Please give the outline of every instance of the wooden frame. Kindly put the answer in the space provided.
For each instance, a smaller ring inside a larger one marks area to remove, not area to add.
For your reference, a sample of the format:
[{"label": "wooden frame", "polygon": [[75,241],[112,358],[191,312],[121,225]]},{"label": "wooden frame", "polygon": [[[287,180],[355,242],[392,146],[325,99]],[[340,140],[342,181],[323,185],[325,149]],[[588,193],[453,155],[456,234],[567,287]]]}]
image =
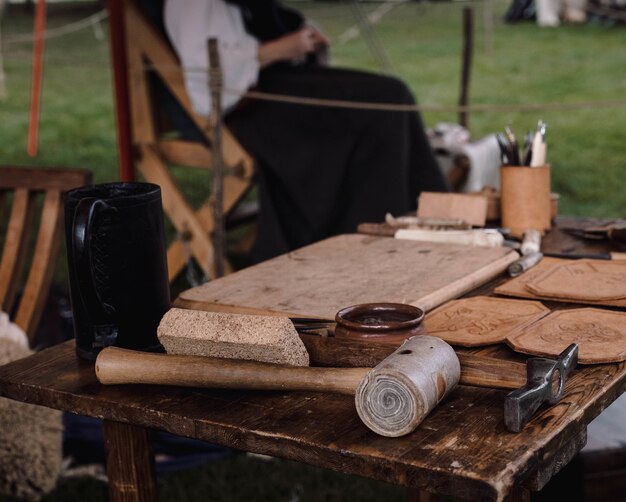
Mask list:
[{"label": "wooden frame", "polygon": [[[194,211],[170,172],[168,164],[173,164],[194,167],[209,168],[212,161],[210,148],[200,143],[177,140],[166,140],[159,138],[152,102],[149,78],[151,70],[156,73],[210,143],[211,139],[207,120],[194,112],[185,89],[183,75],[178,59],[166,41],[143,15],[131,0],[125,0],[123,4],[126,38],[126,55],[128,63],[128,83],[131,113],[131,134],[136,166],[147,181],[161,185],[164,211],[178,232],[185,237],[190,253],[209,277],[213,277],[213,247],[210,236],[213,226],[212,209],[208,199],[199,209]],[[224,181],[224,214],[230,212],[251,187],[254,163],[252,158],[236,140],[228,130],[223,128],[223,154],[227,170]],[[168,250],[168,265],[170,282],[176,277],[186,264],[187,258],[183,243],[179,239],[171,244]]]},{"label": "wooden frame", "polygon": [[[91,181],[91,171],[80,169],[57,169],[0,167],[0,219],[8,198],[12,197],[11,211],[8,217],[0,267],[0,309],[8,313],[16,312],[12,320],[26,332],[32,343],[45,303],[50,286],[58,253],[63,217],[63,193],[69,189],[87,184]],[[39,195],[43,197],[36,241],[32,247],[31,233],[36,227],[36,213],[39,206]],[[18,301],[18,289],[24,284],[22,295]],[[22,281],[23,270],[28,270],[26,281]],[[26,263],[28,257],[30,262]]]}]

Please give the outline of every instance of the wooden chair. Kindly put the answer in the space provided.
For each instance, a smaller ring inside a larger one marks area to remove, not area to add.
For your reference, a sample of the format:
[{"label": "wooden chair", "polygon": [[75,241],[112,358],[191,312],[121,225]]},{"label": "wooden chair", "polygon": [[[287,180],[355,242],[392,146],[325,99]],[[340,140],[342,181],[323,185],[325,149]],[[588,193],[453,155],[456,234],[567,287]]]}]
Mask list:
[{"label": "wooden chair", "polygon": [[[212,162],[210,145],[211,139],[207,120],[194,112],[184,86],[183,74],[177,57],[163,35],[146,17],[132,0],[126,0],[123,4],[125,20],[127,57],[129,69],[129,92],[131,104],[131,125],[133,146],[136,153],[136,166],[146,180],[161,185],[165,213],[179,234],[184,236],[185,243],[180,239],[173,242],[168,249],[168,265],[170,281],[174,279],[186,265],[188,253],[192,255],[203,270],[212,275],[213,248],[210,236],[213,226],[212,211],[209,198],[197,211],[193,209],[172,175],[169,165],[176,165],[208,169]],[[224,180],[224,214],[228,215],[252,186],[253,170],[253,159],[225,127],[223,133],[224,158],[227,170]],[[155,101],[153,81],[155,74],[175,98],[206,141],[201,143],[163,137],[158,110]]]},{"label": "wooden chair", "polygon": [[[88,170],[76,169],[57,169],[0,167],[0,222],[4,222],[6,213],[8,218],[0,227],[5,233],[0,241],[4,244],[0,264],[0,307],[28,336],[31,344],[41,316],[50,287],[62,232],[63,210],[63,193],[71,188],[87,184],[91,181],[91,174]],[[6,211],[10,203],[11,209]]]}]

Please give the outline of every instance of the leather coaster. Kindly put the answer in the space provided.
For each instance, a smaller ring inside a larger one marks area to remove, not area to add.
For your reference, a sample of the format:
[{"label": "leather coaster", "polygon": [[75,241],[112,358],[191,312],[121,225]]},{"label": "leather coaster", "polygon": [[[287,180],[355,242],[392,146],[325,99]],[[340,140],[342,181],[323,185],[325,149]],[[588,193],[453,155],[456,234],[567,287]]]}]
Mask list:
[{"label": "leather coaster", "polygon": [[572,343],[577,343],[579,347],[579,363],[584,364],[594,364],[626,361],[626,313],[590,308],[577,309],[556,311],[508,338],[507,343],[513,350],[531,355],[556,357]]},{"label": "leather coaster", "polygon": [[[572,302],[572,298],[564,298],[550,297],[538,295],[527,289],[526,285],[534,281],[547,272],[557,266],[563,264],[572,263],[572,260],[545,257],[534,267],[521,275],[506,282],[495,288],[495,293],[500,295],[540,300],[558,301],[565,302]],[[623,299],[598,301],[586,300],[575,300],[579,303],[595,305],[600,305],[626,307],[626,298]],[[616,264],[619,262],[607,261],[607,263]],[[605,262],[599,260],[597,262]]]},{"label": "leather coaster", "polygon": [[451,344],[471,347],[499,343],[528,325],[549,314],[550,310],[538,302],[478,296],[449,302],[428,315],[425,320],[427,334],[441,338]]},{"label": "leather coaster", "polygon": [[540,276],[528,281],[525,287],[531,292],[543,297],[562,298],[577,301],[598,301],[626,299],[626,263],[622,264],[595,260],[577,260],[554,267]]}]

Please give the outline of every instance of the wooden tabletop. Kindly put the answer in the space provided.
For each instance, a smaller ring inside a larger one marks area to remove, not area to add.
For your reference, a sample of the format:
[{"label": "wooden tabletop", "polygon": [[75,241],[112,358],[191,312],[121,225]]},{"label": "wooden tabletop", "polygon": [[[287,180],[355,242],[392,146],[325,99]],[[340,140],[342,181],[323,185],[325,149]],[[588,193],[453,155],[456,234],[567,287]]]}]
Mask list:
[{"label": "wooden tabletop", "polygon": [[[434,410],[413,433],[401,438],[385,438],[376,435],[360,422],[351,397],[324,393],[227,391],[134,385],[104,387],[96,381],[93,364],[78,358],[70,341],[0,368],[0,395],[14,399],[117,422],[159,429],[243,450],[295,460],[341,472],[356,474],[398,484],[475,500],[501,500],[517,485],[539,490],[554,473],[584,445],[587,424],[626,390],[626,363],[579,367],[568,381],[563,398],[557,405],[542,409],[519,434],[506,432],[503,420],[504,391],[460,386]],[[510,360],[524,360],[503,345],[470,351]],[[491,284],[481,288],[483,293],[492,288]]]},{"label": "wooden tabletop", "polygon": [[[567,461],[582,445],[587,424],[626,389],[626,367],[624,363],[583,367],[575,372],[560,403],[539,413],[519,434],[505,431],[502,414],[504,391],[460,386],[433,411],[414,433],[400,438],[384,438],[373,433],[360,422],[351,397],[324,393],[225,391],[135,385],[104,387],[95,378],[93,363],[77,358],[71,341],[0,368],[0,394],[13,399],[104,419],[159,429],[243,450],[291,459],[334,470],[476,500],[499,500],[515,485],[524,482],[531,488],[541,488],[559,462]],[[490,349],[491,355],[514,357],[506,348]]]}]

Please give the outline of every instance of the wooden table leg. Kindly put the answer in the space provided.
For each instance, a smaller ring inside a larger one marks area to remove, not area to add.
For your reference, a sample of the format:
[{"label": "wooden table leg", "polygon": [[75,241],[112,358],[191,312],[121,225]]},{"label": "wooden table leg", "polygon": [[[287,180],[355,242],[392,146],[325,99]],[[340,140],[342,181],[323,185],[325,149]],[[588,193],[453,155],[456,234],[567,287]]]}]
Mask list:
[{"label": "wooden table leg", "polygon": [[158,496],[154,460],[148,429],[141,427],[113,421],[103,420],[104,429],[107,473],[109,482],[109,493],[111,502],[137,502],[158,501]]}]

